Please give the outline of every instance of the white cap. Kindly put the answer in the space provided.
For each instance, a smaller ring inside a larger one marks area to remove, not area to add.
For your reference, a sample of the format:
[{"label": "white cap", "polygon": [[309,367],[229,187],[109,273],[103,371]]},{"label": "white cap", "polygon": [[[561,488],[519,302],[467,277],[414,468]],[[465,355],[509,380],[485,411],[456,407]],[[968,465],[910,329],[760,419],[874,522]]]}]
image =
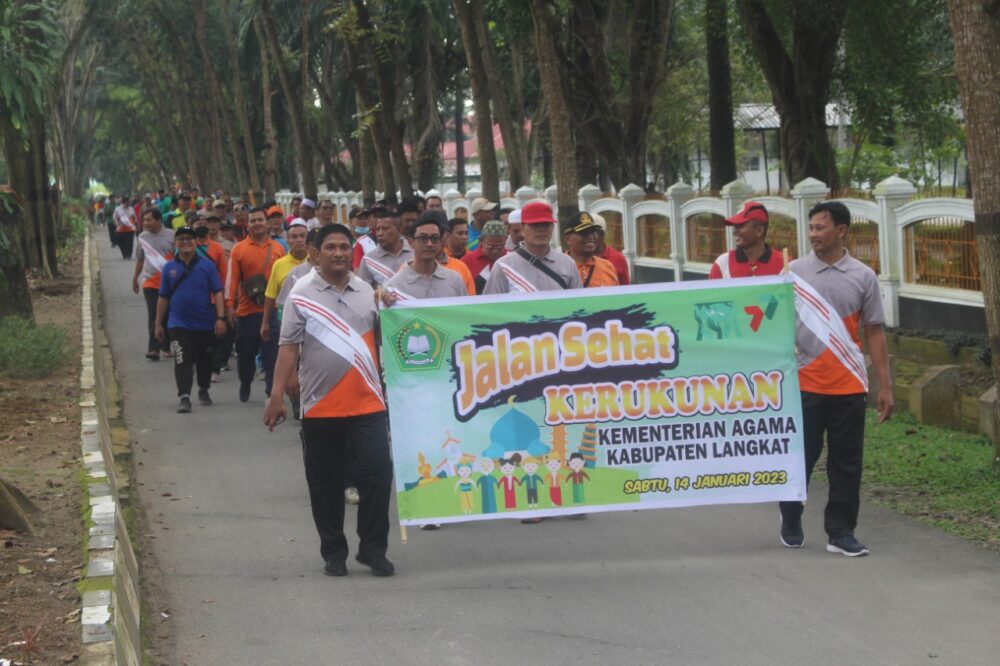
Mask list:
[{"label": "white cap", "polygon": [[431,189],[426,192],[424,196],[425,199],[432,198],[430,197],[442,198],[441,193],[435,189]]},{"label": "white cap", "polygon": [[312,209],[316,208],[315,202],[311,199],[307,198],[303,198],[300,203],[300,206],[305,206]]},{"label": "white cap", "polygon": [[604,218],[600,214],[594,213],[590,213],[593,223],[601,229],[601,230],[606,232],[607,228],[607,224]]},{"label": "white cap", "polygon": [[508,217],[508,224],[522,224],[521,217],[521,209],[516,209],[511,212]]},{"label": "white cap", "polygon": [[296,217],[289,223],[288,227],[289,229],[293,227],[300,226],[308,228],[308,224],[304,219],[300,217]]},{"label": "white cap", "polygon": [[492,210],[497,207],[497,203],[488,201],[485,197],[476,197],[471,203],[471,208],[470,213],[473,214],[483,210]]}]

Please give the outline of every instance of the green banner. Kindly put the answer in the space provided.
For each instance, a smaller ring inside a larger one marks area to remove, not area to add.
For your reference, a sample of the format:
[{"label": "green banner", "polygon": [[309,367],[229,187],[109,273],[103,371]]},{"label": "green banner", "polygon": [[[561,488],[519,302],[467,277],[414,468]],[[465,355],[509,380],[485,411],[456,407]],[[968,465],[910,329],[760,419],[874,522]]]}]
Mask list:
[{"label": "green banner", "polygon": [[678,506],[805,499],[805,481],[800,401],[795,358],[795,308],[790,277],[756,278],[407,302],[382,312],[382,359],[387,387],[399,514],[403,525],[559,515]]}]

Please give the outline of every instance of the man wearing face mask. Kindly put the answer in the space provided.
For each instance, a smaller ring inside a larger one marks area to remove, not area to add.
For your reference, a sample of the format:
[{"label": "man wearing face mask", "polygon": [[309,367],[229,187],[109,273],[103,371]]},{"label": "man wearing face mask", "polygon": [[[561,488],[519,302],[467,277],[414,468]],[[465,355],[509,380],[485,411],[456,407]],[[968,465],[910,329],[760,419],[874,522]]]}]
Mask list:
[{"label": "man wearing face mask", "polygon": [[349,226],[354,234],[355,242],[352,252],[352,269],[356,272],[364,256],[369,252],[375,249],[377,242],[369,225],[370,216],[368,211],[360,208],[353,208],[349,215]]}]

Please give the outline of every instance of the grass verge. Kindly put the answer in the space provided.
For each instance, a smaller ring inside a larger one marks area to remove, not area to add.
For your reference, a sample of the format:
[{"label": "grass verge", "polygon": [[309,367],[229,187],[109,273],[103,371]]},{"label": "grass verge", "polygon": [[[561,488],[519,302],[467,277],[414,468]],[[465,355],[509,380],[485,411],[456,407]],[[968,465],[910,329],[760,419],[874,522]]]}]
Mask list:
[{"label": "grass verge", "polygon": [[953,430],[919,424],[909,413],[897,414],[887,423],[877,424],[876,412],[869,410],[866,419],[866,432],[863,491],[867,499],[1000,552],[1000,467],[994,461],[994,446],[984,437]]},{"label": "grass verge", "polygon": [[0,372],[14,378],[36,378],[47,377],[65,364],[71,356],[68,332],[53,324],[45,324],[37,325],[26,319],[12,316],[0,320]]}]

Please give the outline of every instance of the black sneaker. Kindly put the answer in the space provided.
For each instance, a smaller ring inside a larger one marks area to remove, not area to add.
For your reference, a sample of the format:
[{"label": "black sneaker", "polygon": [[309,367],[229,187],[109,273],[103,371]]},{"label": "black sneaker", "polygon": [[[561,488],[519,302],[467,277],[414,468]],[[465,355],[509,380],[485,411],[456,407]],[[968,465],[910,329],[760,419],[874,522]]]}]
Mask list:
[{"label": "black sneaker", "polygon": [[395,566],[383,555],[377,555],[373,556],[359,552],[356,556],[356,561],[366,566],[370,567],[373,575],[381,577],[392,576],[395,572]]},{"label": "black sneaker", "polygon": [[788,548],[801,548],[804,544],[804,535],[800,516],[793,518],[786,518],[782,513],[781,518],[781,527],[780,536],[782,544]]},{"label": "black sneaker", "polygon": [[324,574],[328,576],[337,577],[347,576],[348,572],[345,560],[335,559],[325,561]]},{"label": "black sneaker", "polygon": [[177,413],[190,413],[192,410],[192,405],[189,397],[185,396],[180,398],[179,405],[177,409]]},{"label": "black sneaker", "polygon": [[210,406],[214,404],[212,399],[207,389],[199,389],[198,395],[199,403],[203,406]]},{"label": "black sneaker", "polygon": [[844,536],[831,538],[826,548],[828,552],[837,553],[850,557],[866,556],[869,552],[868,548],[862,544],[852,535],[846,535]]},{"label": "black sneaker", "polygon": [[246,384],[241,383],[239,390],[239,398],[240,402],[248,402],[249,398],[250,398],[251,388],[252,385],[248,383]]}]

